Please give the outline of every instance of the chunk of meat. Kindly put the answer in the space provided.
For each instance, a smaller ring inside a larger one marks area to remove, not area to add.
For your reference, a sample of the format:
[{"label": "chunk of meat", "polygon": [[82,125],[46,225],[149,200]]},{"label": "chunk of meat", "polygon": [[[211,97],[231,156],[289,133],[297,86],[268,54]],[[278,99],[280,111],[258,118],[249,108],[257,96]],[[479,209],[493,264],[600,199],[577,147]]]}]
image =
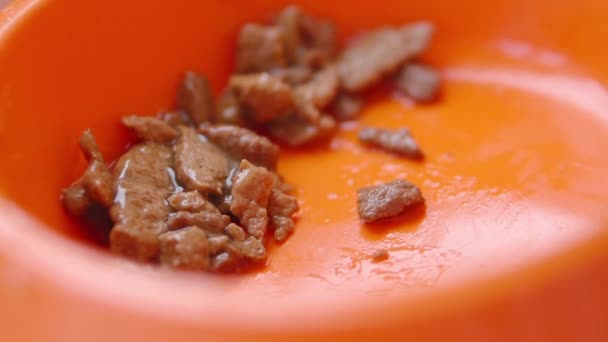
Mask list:
[{"label": "chunk of meat", "polygon": [[412,63],[404,66],[399,73],[397,80],[397,87],[410,97],[417,102],[428,102],[434,100],[437,96],[440,84],[440,77],[437,71],[430,67],[420,64]]},{"label": "chunk of meat", "polygon": [[262,167],[257,167],[246,160],[242,160],[239,169],[234,178],[232,190],[232,201],[230,206],[230,210],[235,216],[239,218],[241,225],[246,229],[250,235],[260,239],[264,236],[268,225],[268,217],[267,208],[273,184],[273,176],[268,170]]},{"label": "chunk of meat", "polygon": [[356,119],[362,107],[362,101],[355,96],[347,93],[340,93],[335,100],[332,107],[332,111],[337,119],[340,121],[347,121]]},{"label": "chunk of meat", "polygon": [[91,198],[96,202],[106,207],[111,206],[114,195],[114,182],[106,165],[103,156],[100,151],[91,130],[86,130],[80,139],[80,147],[85,157],[89,164],[82,178],[82,184]]},{"label": "chunk of meat", "polygon": [[178,134],[176,130],[164,121],[156,118],[132,115],[130,116],[126,116],[122,118],[122,123],[136,134],[137,138],[144,141],[149,141],[161,143],[167,143],[172,141],[177,138]]},{"label": "chunk of meat", "polygon": [[234,241],[232,242],[236,247],[241,255],[249,261],[256,262],[262,261],[266,259],[266,250],[264,246],[260,240],[251,236],[246,239],[241,241]]},{"label": "chunk of meat", "polygon": [[310,81],[295,88],[296,93],[297,92],[307,100],[311,102],[317,109],[323,109],[331,103],[337,95],[340,84],[339,77],[336,67],[330,65],[315,74]]},{"label": "chunk of meat", "polygon": [[382,28],[370,31],[364,34],[347,47],[338,62],[339,71],[343,87],[350,92],[356,92],[361,91],[376,83],[386,76],[397,71],[400,66],[421,54],[428,47],[433,31],[433,25],[427,22],[420,22],[397,28]]},{"label": "chunk of meat", "polygon": [[285,83],[293,87],[307,82],[311,79],[313,75],[313,71],[311,68],[304,66],[290,66],[292,67],[272,69],[270,72],[271,75],[279,79]]},{"label": "chunk of meat", "polygon": [[64,207],[68,213],[76,217],[81,217],[85,216],[88,210],[95,202],[89,195],[81,180],[79,180],[67,188],[63,189],[61,199]]},{"label": "chunk of meat", "polygon": [[333,22],[328,20],[307,15],[301,16],[301,28],[304,39],[304,45],[312,49],[322,52],[327,60],[331,59],[333,57],[336,46],[336,28]]},{"label": "chunk of meat", "polygon": [[197,190],[205,194],[221,194],[223,183],[228,174],[229,168],[229,161],[225,155],[218,147],[211,143],[203,136],[198,134],[193,128],[183,126],[178,128],[180,135],[174,147],[174,156],[175,170],[177,178],[188,190]]},{"label": "chunk of meat", "polygon": [[371,257],[372,261],[372,262],[377,263],[387,260],[390,256],[388,251],[385,249],[379,249],[374,252]]},{"label": "chunk of meat", "polygon": [[357,195],[358,212],[361,219],[366,223],[370,223],[382,219],[397,216],[409,209],[425,201],[420,190],[416,185],[404,180],[397,180],[376,186],[365,187],[358,190]]},{"label": "chunk of meat", "polygon": [[234,125],[239,126],[245,126],[244,116],[244,111],[239,100],[235,94],[233,90],[228,87],[223,91],[218,100],[217,112],[214,121],[215,123],[224,124]]},{"label": "chunk of meat", "polygon": [[259,73],[261,74],[242,75],[232,76],[228,84],[241,104],[248,110],[249,118],[257,123],[266,123],[294,111],[294,104],[293,95],[291,87],[276,77],[274,77],[267,73]]},{"label": "chunk of meat", "polygon": [[177,100],[178,107],[189,115],[194,123],[197,125],[202,123],[211,121],[214,116],[215,110],[215,106],[213,98],[212,89],[209,81],[205,76],[197,74],[193,72],[187,72],[182,82],[178,91]]},{"label": "chunk of meat", "polygon": [[144,144],[135,145],[118,160],[113,170],[113,176],[116,181],[117,192],[114,202],[110,210],[110,214],[115,225],[110,234],[110,245],[113,252],[142,261],[148,261],[157,257],[160,249],[158,235],[167,230],[166,222],[170,209],[165,199],[175,190],[168,170],[171,166],[172,153],[170,148],[161,144],[149,142]]},{"label": "chunk of meat", "polygon": [[227,245],[230,241],[230,238],[226,235],[222,233],[212,234],[214,233],[209,233],[208,235],[208,239],[210,246],[210,254],[212,255],[216,255],[225,250]]},{"label": "chunk of meat", "polygon": [[159,259],[161,264],[179,269],[197,271],[204,271],[210,268],[210,258],[209,253],[210,249],[210,245],[205,232],[196,227],[187,227],[176,231],[172,231],[164,233],[159,236],[160,244],[160,255]]},{"label": "chunk of meat", "polygon": [[276,169],[279,156],[279,147],[267,138],[257,134],[249,129],[228,125],[218,125],[210,126],[208,125],[199,127],[200,132],[205,135],[208,139],[216,144],[236,159],[240,160],[245,159],[256,165],[272,170]]},{"label": "chunk of meat", "polygon": [[268,206],[268,214],[270,218],[271,227],[274,229],[274,239],[277,241],[283,241],[293,232],[295,225],[293,218],[293,216],[299,209],[297,198],[291,195],[287,192],[283,182],[277,176],[275,178]]},{"label": "chunk of meat", "polygon": [[285,54],[288,56],[290,64],[296,63],[298,51],[300,49],[301,41],[301,18],[303,14],[297,6],[292,5],[285,8],[280,12],[275,21],[275,26],[280,29],[283,35],[283,41],[285,49]]},{"label": "chunk of meat", "polygon": [[337,129],[336,121],[332,117],[325,115],[321,115],[317,124],[314,124],[292,116],[274,122],[269,125],[268,129],[271,136],[280,141],[294,147],[300,146],[323,139],[332,134]]},{"label": "chunk of meat", "polygon": [[246,233],[243,228],[234,223],[230,223],[226,228],[226,234],[232,239],[236,241],[244,241],[246,238]]},{"label": "chunk of meat", "polygon": [[238,37],[236,63],[236,72],[240,74],[264,72],[279,67],[286,67],[288,60],[286,53],[285,54],[283,32],[279,29],[274,27],[267,27],[256,24],[245,24],[241,30]]},{"label": "chunk of meat", "polygon": [[170,230],[176,230],[185,227],[192,226],[196,226],[210,233],[216,233],[223,232],[225,228],[230,222],[230,217],[222,214],[216,207],[215,210],[206,210],[198,212],[191,212],[181,211],[169,214],[167,225]]},{"label": "chunk of meat", "polygon": [[184,211],[188,212],[195,213],[203,211],[215,211],[219,212],[216,207],[203,196],[199,191],[194,190],[192,191],[186,191],[172,194],[167,200],[171,207],[177,211]]},{"label": "chunk of meat", "polygon": [[358,137],[360,141],[372,146],[378,147],[390,152],[396,153],[403,156],[414,159],[420,159],[424,157],[424,155],[418,144],[413,138],[410,132],[406,127],[398,130],[392,130],[379,128],[367,127],[360,130]]},{"label": "chunk of meat", "polygon": [[188,115],[181,111],[173,111],[169,112],[161,113],[160,118],[169,125],[174,128],[180,125],[184,125],[188,126],[193,125],[192,121]]}]

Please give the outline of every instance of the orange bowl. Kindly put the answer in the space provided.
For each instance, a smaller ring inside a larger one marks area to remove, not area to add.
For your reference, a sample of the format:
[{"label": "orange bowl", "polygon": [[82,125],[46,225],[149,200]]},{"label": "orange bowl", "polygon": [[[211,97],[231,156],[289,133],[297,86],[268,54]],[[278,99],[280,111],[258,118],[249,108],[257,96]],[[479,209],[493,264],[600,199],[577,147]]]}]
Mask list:
[{"label": "orange bowl", "polygon": [[[257,1],[184,0],[168,2],[96,0],[18,0],[0,13],[0,314],[2,341],[188,341],[238,339],[249,340],[356,340],[409,338],[415,341],[608,341],[608,233],[605,229],[608,177],[608,128],[607,123],[608,93],[603,85],[608,78],[608,25],[608,2],[597,0],[543,0],[379,1],[295,1],[307,11],[336,20],[342,39],[366,28],[426,18],[437,24],[436,40],[424,59],[441,70],[445,83],[440,103],[419,107],[384,88],[372,95],[358,122],[346,124],[327,146],[284,151],[279,169],[297,187],[302,206],[296,234],[283,246],[270,246],[271,258],[265,268],[237,276],[185,274],[136,265],[113,257],[94,243],[63,212],[57,194],[85,168],[75,142],[84,128],[92,128],[108,160],[116,158],[129,141],[117,118],[130,112],[151,115],[174,106],[174,93],[184,70],[194,70],[207,74],[218,92],[231,70],[237,28],[249,20],[261,21],[290,1],[271,0]],[[420,185],[427,199],[427,207],[395,220],[372,226],[361,225],[355,214],[355,190],[359,187],[404,176]],[[428,154],[426,163],[413,163],[356,145],[355,132],[360,126],[410,127]],[[377,249],[389,249],[390,260],[373,264],[369,256]]]}]

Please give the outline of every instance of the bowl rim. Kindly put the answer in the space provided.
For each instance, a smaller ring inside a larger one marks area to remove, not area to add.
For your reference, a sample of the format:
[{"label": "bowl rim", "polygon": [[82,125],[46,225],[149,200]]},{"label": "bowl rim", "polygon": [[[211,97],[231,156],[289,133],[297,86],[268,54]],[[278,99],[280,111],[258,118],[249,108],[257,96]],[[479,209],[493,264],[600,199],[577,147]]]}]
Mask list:
[{"label": "bowl rim", "polygon": [[[365,322],[366,327],[398,326],[404,322],[451,314],[466,308],[470,310],[479,309],[496,301],[522,292],[522,281],[527,285],[525,291],[541,290],[552,281],[566,274],[574,274],[577,268],[608,252],[608,231],[598,231],[556,254],[541,257],[528,264],[496,274],[468,280],[450,287],[435,288],[414,297],[410,296],[380,300],[361,311],[353,294],[336,295],[336,291],[326,292],[320,290],[313,295],[297,293],[289,294],[290,300],[286,301],[280,296],[266,296],[243,301],[241,305],[226,306],[221,295],[216,295],[231,279],[218,279],[202,275],[170,274],[172,281],[163,283],[169,273],[150,267],[144,267],[121,261],[52,232],[25,210],[4,198],[0,198],[0,241],[6,241],[0,248],[0,254],[7,257],[6,267],[34,274],[47,280],[53,291],[74,298],[80,298],[110,310],[117,310],[161,318],[175,319],[200,325],[202,316],[206,325],[235,329],[228,321],[242,322],[238,329],[263,331],[294,330],[289,321],[297,321],[297,328],[309,331],[333,330],[352,326],[352,322]],[[0,12],[0,52],[18,29],[36,11],[52,0],[15,0]],[[201,293],[201,283],[212,291]],[[210,309],[216,314],[211,317],[203,317]],[[260,313],[260,304],[269,309]],[[168,292],[172,291],[172,296],[159,296]],[[247,294],[241,293],[238,298],[246,298]],[[17,224],[21,229],[10,229]]]}]

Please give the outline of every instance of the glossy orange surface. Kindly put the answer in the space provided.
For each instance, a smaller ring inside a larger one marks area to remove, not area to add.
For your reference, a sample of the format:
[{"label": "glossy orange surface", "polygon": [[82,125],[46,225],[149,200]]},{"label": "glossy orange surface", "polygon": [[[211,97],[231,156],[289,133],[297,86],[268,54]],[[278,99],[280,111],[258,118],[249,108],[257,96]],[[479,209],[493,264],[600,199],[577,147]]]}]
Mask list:
[{"label": "glossy orange surface", "polygon": [[[348,2],[296,1],[307,10],[334,19],[343,38],[369,27],[427,18],[437,23],[437,36],[425,60],[440,68],[445,82],[441,102],[417,107],[386,87],[372,94],[359,122],[345,124],[329,145],[301,150],[284,150],[279,170],[297,187],[302,206],[296,232],[283,246],[272,246],[268,266],[244,275],[224,277],[173,273],[120,261],[91,243],[61,209],[57,194],[81,173],[85,165],[75,143],[83,129],[92,128],[107,159],[118,157],[129,139],[117,118],[130,112],[150,115],[172,107],[177,83],[186,69],[209,74],[216,91],[222,88],[232,65],[234,40],[239,26],[249,20],[261,20],[290,1],[111,1],[19,1],[0,14],[0,303],[1,336],[13,340],[99,341],[235,339],[357,339],[406,337],[418,341],[478,341],[608,340],[608,254],[607,213],[608,161],[608,93],[603,85],[608,79],[608,27],[601,24],[608,15],[608,4],[600,1],[450,1],[408,3],[396,0]],[[427,200],[426,207],[384,224],[364,225],[357,220],[355,191],[359,187],[403,177],[420,185]],[[409,161],[357,144],[355,137],[360,126],[410,127],[428,155],[424,164]],[[390,250],[390,260],[374,265],[369,257],[377,248]]]}]

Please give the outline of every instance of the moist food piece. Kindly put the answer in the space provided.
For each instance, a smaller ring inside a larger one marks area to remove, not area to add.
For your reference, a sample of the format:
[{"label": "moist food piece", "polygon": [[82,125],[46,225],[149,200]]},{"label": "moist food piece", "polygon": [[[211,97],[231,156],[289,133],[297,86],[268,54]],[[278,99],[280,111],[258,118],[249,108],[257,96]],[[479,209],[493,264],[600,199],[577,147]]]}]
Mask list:
[{"label": "moist food piece", "polygon": [[333,56],[336,44],[336,30],[335,26],[331,21],[306,15],[301,17],[301,28],[304,38],[304,45],[322,52],[329,61]]},{"label": "moist food piece", "polygon": [[219,97],[216,116],[214,122],[221,124],[227,124],[239,126],[244,126],[245,124],[243,116],[244,111],[239,100],[236,96],[234,92],[231,88],[226,88]]},{"label": "moist food piece", "polygon": [[369,127],[364,127],[359,133],[359,140],[369,145],[381,148],[387,151],[396,153],[409,158],[420,159],[424,157],[423,153],[419,146],[413,138],[410,132],[406,127],[395,131],[386,129]]},{"label": "moist food piece", "polygon": [[176,130],[164,121],[156,118],[132,115],[130,116],[126,116],[122,118],[122,123],[128,128],[135,132],[138,139],[145,141],[150,141],[160,143],[168,143],[177,138],[178,134]]},{"label": "moist food piece", "polygon": [[336,117],[340,121],[347,121],[356,119],[356,118],[361,110],[362,104],[361,100],[353,95],[346,93],[340,93],[335,100],[332,107],[332,111]]},{"label": "moist food piece", "polygon": [[257,74],[232,76],[230,80],[229,85],[236,97],[240,102],[248,110],[249,118],[257,123],[266,123],[294,111],[294,104],[293,95],[291,87],[276,77],[274,77],[267,73],[261,73]]},{"label": "moist food piece", "polygon": [[424,199],[420,190],[416,185],[404,180],[398,180],[376,186],[371,186],[362,188],[357,191],[358,212],[361,219],[366,223],[370,223],[381,219],[388,218],[400,215],[413,206],[424,203]]},{"label": "moist food piece", "polygon": [[267,138],[257,134],[249,129],[228,125],[204,126],[199,127],[199,131],[207,137],[211,141],[216,144],[236,159],[238,160],[245,159],[256,165],[264,167],[271,170],[275,170],[276,168],[279,156],[279,147]]},{"label": "moist food piece", "polygon": [[313,71],[311,68],[304,66],[294,66],[283,68],[273,69],[269,72],[272,76],[278,78],[285,83],[293,87],[307,82],[311,79],[313,75]]},{"label": "moist food piece", "polygon": [[204,137],[198,134],[193,128],[183,126],[178,128],[180,135],[174,147],[174,156],[175,170],[177,178],[187,189],[197,190],[205,194],[222,194],[222,188],[224,180],[228,176],[229,166],[229,162],[226,156],[218,147],[211,143]]},{"label": "moist food piece", "polygon": [[212,233],[208,233],[208,239],[210,246],[210,254],[212,255],[216,255],[225,250],[227,245],[230,241],[230,238],[226,235],[222,233],[218,233],[214,234]]},{"label": "moist food piece", "polygon": [[230,223],[226,228],[226,233],[232,240],[239,241],[244,241],[246,238],[246,234],[245,230],[241,227],[234,223]]},{"label": "moist food piece", "polygon": [[230,222],[230,217],[222,214],[215,206],[213,209],[196,212],[181,211],[169,214],[167,222],[168,229],[175,230],[190,226],[196,226],[210,233],[216,233],[223,232],[225,228]]},{"label": "moist food piece", "polygon": [[63,189],[61,198],[63,205],[69,214],[78,217],[84,217],[87,213],[88,210],[95,202],[89,195],[81,180],[79,180],[72,185],[64,189]]},{"label": "moist food piece", "polygon": [[335,119],[326,115],[321,115],[317,124],[311,123],[300,118],[292,116],[278,120],[270,124],[268,128],[269,132],[273,137],[282,142],[294,147],[301,146],[325,138],[333,133],[337,127]]},{"label": "moist food piece", "polygon": [[268,217],[267,208],[273,185],[273,176],[268,170],[262,167],[257,167],[246,160],[242,160],[238,171],[234,177],[232,189],[232,201],[230,205],[230,210],[235,216],[239,218],[241,225],[247,230],[249,234],[259,239],[263,237],[266,231],[268,224]]},{"label": "moist food piece", "polygon": [[106,207],[111,206],[114,195],[114,183],[103,157],[98,147],[91,130],[86,130],[80,139],[80,147],[85,157],[89,164],[82,178],[82,184],[91,198],[96,202]]},{"label": "moist food piece", "polygon": [[283,43],[285,48],[285,52],[288,57],[291,64],[295,63],[297,59],[297,55],[301,44],[301,18],[303,14],[298,7],[293,5],[287,7],[281,11],[275,22],[276,27],[282,31],[283,35]]},{"label": "moist food piece", "polygon": [[335,98],[338,92],[340,84],[339,76],[336,67],[331,65],[318,72],[313,76],[312,80],[295,88],[295,91],[313,104],[317,109],[322,109],[328,106]]},{"label": "moist food piece", "polygon": [[177,211],[185,211],[193,213],[204,211],[216,211],[217,209],[214,205],[205,198],[200,192],[194,190],[192,191],[187,191],[175,193],[170,196],[167,200],[171,207]]},{"label": "moist food piece", "polygon": [[174,268],[197,271],[204,271],[208,269],[210,265],[210,259],[209,255],[210,245],[205,232],[196,227],[187,227],[176,231],[172,231],[164,233],[159,236],[160,244],[160,263]]},{"label": "moist food piece", "polygon": [[238,38],[236,62],[236,72],[240,74],[264,72],[273,69],[287,66],[288,59],[283,44],[284,40],[282,30],[274,27],[267,27],[256,24],[246,24],[241,30]]},{"label": "moist food piece", "polygon": [[191,119],[188,115],[181,111],[172,111],[170,112],[165,112],[160,115],[160,119],[162,120],[175,129],[178,125],[184,125],[188,126],[192,125]]},{"label": "moist food piece", "polygon": [[274,182],[267,210],[270,218],[271,227],[274,231],[274,236],[275,240],[280,242],[285,240],[293,231],[295,226],[293,216],[299,209],[297,198],[289,194],[290,190],[275,174]]},{"label": "moist food piece", "polygon": [[339,71],[344,89],[350,92],[359,92],[375,84],[385,76],[395,72],[404,63],[418,56],[428,47],[433,31],[433,26],[426,22],[419,22],[398,28],[381,28],[365,33],[350,45],[343,53],[338,63]]},{"label": "moist food piece", "polygon": [[390,256],[388,251],[385,249],[379,249],[374,252],[371,257],[372,261],[372,262],[377,263],[387,260]]},{"label": "moist food piece", "polygon": [[261,241],[253,236],[249,236],[246,240],[240,241],[233,241],[234,246],[238,249],[240,254],[251,261],[258,262],[266,259],[266,251]]},{"label": "moist food piece", "polygon": [[215,106],[212,94],[211,86],[209,81],[205,76],[199,75],[193,72],[187,72],[178,91],[177,99],[178,107],[186,112],[191,118],[196,125],[206,122],[211,121],[214,116],[215,110]]},{"label": "moist food piece", "polygon": [[115,225],[110,234],[110,246],[113,252],[142,261],[150,261],[158,256],[160,248],[158,235],[167,230],[166,220],[170,210],[169,206],[165,199],[175,190],[169,172],[172,156],[171,149],[164,145],[150,142],[143,144],[135,145],[120,158],[113,169],[113,176],[116,181],[116,197],[110,211],[110,215]]},{"label": "moist food piece", "polygon": [[437,71],[430,67],[420,64],[413,63],[407,64],[401,69],[397,79],[397,87],[410,97],[417,102],[428,102],[433,100],[436,98],[440,84],[440,77]]}]

